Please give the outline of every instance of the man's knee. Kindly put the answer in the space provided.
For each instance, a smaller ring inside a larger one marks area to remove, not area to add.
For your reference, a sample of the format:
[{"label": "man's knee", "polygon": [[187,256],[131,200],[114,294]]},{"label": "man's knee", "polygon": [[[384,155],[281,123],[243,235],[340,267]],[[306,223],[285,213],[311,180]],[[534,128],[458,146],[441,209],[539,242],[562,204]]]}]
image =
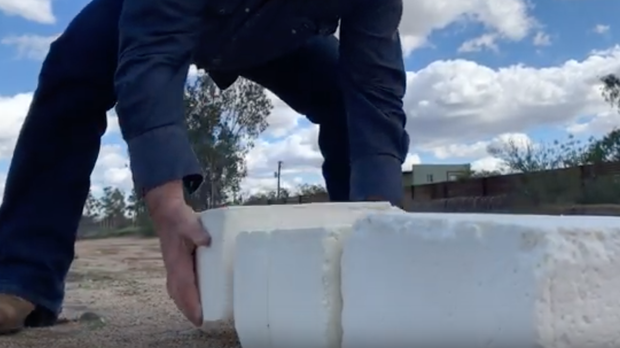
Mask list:
[{"label": "man's knee", "polygon": [[50,49],[42,65],[37,91],[28,119],[32,122],[49,122],[54,125],[71,123],[74,128],[80,128],[82,133],[95,134],[103,134],[106,128],[105,112],[113,107],[116,101],[113,80],[117,62],[118,42],[118,22],[123,0],[94,0],[87,5],[71,22],[63,33],[51,44]]}]

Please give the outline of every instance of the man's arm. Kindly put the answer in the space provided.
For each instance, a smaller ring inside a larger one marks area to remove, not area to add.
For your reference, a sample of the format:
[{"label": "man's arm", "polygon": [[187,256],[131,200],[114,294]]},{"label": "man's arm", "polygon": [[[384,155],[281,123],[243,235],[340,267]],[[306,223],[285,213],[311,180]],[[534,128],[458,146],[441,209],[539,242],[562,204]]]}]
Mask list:
[{"label": "man's arm", "polygon": [[[167,183],[182,181],[191,192],[202,183],[200,167],[188,139],[184,118],[183,92],[188,69],[199,31],[206,0],[125,0],[119,23],[119,59],[115,82],[118,103],[116,108],[123,137],[127,143],[134,183],[137,193],[141,195]],[[178,187],[182,194],[181,184],[168,187]]]},{"label": "man's arm", "polygon": [[405,131],[406,117],[403,108],[403,99],[406,87],[406,77],[398,28],[402,14],[402,0],[349,0],[342,17],[340,31],[340,68],[344,95],[348,116],[351,162],[351,200],[379,199],[388,200],[400,206],[403,193],[401,167],[408,151],[409,137]]},{"label": "man's arm", "polygon": [[183,183],[191,191],[195,190],[202,181],[199,165],[190,145],[184,120],[184,105],[183,100],[184,84],[204,13],[204,3],[209,0],[124,0],[119,26],[120,42],[119,60],[115,81],[117,96],[117,111],[122,132],[128,146],[133,178],[137,193],[145,196],[145,201],[160,240],[162,255],[167,273],[167,290],[175,304],[192,323],[198,326],[202,324],[202,315],[199,292],[196,281],[194,252],[197,246],[208,246],[210,239],[193,210],[186,205],[183,198]]}]

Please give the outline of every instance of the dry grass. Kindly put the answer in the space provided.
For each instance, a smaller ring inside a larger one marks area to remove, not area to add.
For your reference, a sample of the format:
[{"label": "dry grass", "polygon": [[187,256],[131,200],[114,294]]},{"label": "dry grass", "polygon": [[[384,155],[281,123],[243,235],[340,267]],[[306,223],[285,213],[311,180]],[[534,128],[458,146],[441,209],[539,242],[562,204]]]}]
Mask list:
[{"label": "dry grass", "polygon": [[120,238],[77,242],[77,258],[68,276],[66,300],[62,317],[68,319],[65,323],[49,328],[27,330],[14,336],[0,337],[0,348],[56,348],[108,347],[112,348],[167,347],[240,348],[233,327],[224,327],[208,332],[204,332],[194,328],[178,313],[165,291],[165,279],[157,239],[140,239]]}]

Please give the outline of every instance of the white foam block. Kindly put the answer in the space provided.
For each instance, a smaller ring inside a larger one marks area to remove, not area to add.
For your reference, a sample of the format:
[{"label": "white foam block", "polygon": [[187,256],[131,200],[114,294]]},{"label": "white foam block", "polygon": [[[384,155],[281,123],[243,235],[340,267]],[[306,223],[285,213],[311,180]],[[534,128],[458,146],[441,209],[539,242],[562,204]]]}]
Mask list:
[{"label": "white foam block", "polygon": [[244,348],[288,348],[293,347],[306,348],[340,348],[342,334],[340,321],[342,306],[340,290],[340,261],[342,250],[342,242],[348,235],[351,230],[351,224],[342,226],[324,227],[307,229],[283,230],[272,232],[243,233],[238,236],[234,278],[235,282],[234,297],[235,326],[241,343]]},{"label": "white foam block", "polygon": [[269,294],[270,252],[270,243],[271,231],[267,232],[242,232],[237,236],[234,270],[234,286],[233,290],[235,326],[240,342],[244,348],[263,347],[272,347],[269,321],[268,317],[269,309]]},{"label": "white foam block", "polygon": [[198,248],[196,257],[198,280],[205,324],[204,329],[210,328],[210,322],[223,321],[231,321],[233,317],[233,272],[236,236],[243,231],[270,231],[280,229],[288,229],[309,228],[332,225],[351,224],[359,217],[371,211],[384,211],[397,209],[384,202],[363,202],[359,203],[318,203],[297,205],[247,206],[220,208],[206,211],[201,214],[202,225],[210,232],[212,239],[212,245],[208,248]]},{"label": "white foam block", "polygon": [[401,214],[372,215],[359,221],[344,246],[342,259],[343,333],[343,348],[403,346],[420,347],[455,343],[462,347],[497,347],[501,346],[542,347],[576,347],[615,346],[620,340],[620,297],[617,292],[620,287],[620,218],[446,214]]}]

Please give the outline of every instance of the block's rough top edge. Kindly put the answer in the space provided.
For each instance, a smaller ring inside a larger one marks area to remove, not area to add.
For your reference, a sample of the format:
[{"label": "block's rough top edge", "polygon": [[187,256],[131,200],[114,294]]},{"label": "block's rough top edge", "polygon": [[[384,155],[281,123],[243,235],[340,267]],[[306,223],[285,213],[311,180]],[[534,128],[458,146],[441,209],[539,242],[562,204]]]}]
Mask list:
[{"label": "block's rough top edge", "polygon": [[229,206],[210,209],[199,212],[199,214],[210,214],[215,212],[228,211],[237,211],[260,210],[270,210],[274,209],[283,210],[293,209],[322,208],[347,207],[355,209],[363,209],[379,207],[384,207],[388,208],[393,206],[388,202],[367,202],[323,202],[313,203],[291,204],[258,205],[238,206]]},{"label": "block's rough top edge", "polygon": [[559,229],[610,230],[618,230],[620,233],[620,217],[602,216],[564,216],[542,215],[518,215],[477,213],[473,214],[467,213],[417,213],[405,212],[400,210],[394,211],[391,210],[378,212],[370,210],[366,216],[358,220],[369,219],[373,221],[377,219],[392,219],[395,221],[404,221],[413,219],[430,220],[442,220],[447,222],[470,223],[490,223],[500,225],[504,224],[519,225],[524,227],[547,231]]},{"label": "block's rough top edge", "polygon": [[575,264],[585,263],[609,263],[620,254],[620,218],[598,219],[583,219],[579,217],[543,216],[528,217],[479,214],[459,214],[387,212],[373,213],[359,219],[354,225],[354,238],[365,238],[369,235],[381,233],[406,234],[420,240],[451,240],[457,242],[464,236],[470,240],[475,237],[481,241],[502,238],[518,243],[523,258]]}]

